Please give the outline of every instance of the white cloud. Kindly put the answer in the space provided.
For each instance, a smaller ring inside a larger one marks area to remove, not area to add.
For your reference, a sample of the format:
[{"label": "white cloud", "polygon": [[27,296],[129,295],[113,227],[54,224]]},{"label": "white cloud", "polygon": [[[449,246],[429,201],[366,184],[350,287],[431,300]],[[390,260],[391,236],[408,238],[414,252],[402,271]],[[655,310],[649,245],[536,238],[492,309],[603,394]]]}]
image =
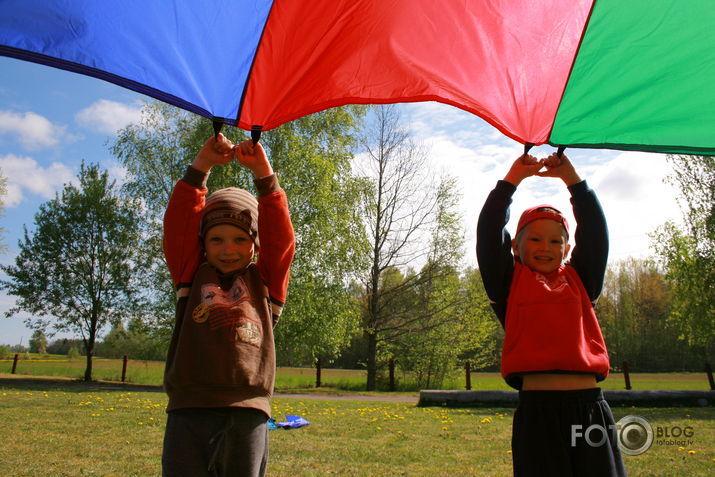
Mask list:
[{"label": "white cloud", "polygon": [[652,255],[648,234],[668,220],[681,223],[681,212],[676,201],[677,191],[673,186],[665,184],[663,180],[672,170],[664,155],[638,152],[624,152],[618,154],[594,173],[592,184],[597,191],[608,220],[612,252],[611,259],[622,259],[630,256],[643,258]]},{"label": "white cloud", "polygon": [[0,134],[8,134],[15,135],[21,144],[28,150],[34,151],[55,146],[65,134],[66,127],[54,124],[44,117],[32,112],[21,113],[17,113],[9,111],[0,111]]},{"label": "white cloud", "polygon": [[129,105],[104,99],[100,99],[88,107],[78,112],[75,117],[78,122],[88,128],[103,133],[114,135],[121,129],[131,123],[138,122],[141,117],[141,105]]},{"label": "white cloud", "polygon": [[44,168],[33,159],[29,157],[23,157],[10,154],[0,157],[0,168],[7,179],[7,194],[5,198],[5,205],[10,208],[19,205],[27,193],[38,195],[46,199],[52,199],[55,193],[63,184],[71,182],[74,178],[72,171],[63,164],[55,162],[48,167]]}]

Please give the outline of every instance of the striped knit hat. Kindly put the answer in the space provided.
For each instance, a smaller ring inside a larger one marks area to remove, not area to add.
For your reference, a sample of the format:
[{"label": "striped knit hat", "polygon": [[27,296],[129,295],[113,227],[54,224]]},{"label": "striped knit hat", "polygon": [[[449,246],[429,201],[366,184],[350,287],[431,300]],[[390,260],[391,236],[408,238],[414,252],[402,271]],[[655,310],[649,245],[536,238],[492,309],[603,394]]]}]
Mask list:
[{"label": "striped knit hat", "polygon": [[202,214],[200,233],[202,243],[206,233],[211,227],[222,224],[233,225],[245,231],[253,240],[256,246],[259,246],[257,222],[258,216],[258,202],[254,195],[247,191],[239,188],[229,187],[214,192],[207,199]]}]

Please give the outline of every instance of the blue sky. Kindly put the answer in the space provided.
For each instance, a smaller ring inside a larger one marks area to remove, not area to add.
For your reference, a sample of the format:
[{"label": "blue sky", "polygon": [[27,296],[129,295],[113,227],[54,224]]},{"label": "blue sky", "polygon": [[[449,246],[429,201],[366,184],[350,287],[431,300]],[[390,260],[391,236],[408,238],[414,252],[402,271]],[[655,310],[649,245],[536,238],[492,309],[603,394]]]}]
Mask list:
[{"label": "blue sky", "polygon": [[[24,224],[32,229],[33,218],[40,204],[51,199],[63,183],[73,180],[82,160],[99,163],[120,180],[123,175],[121,167],[108,150],[107,142],[113,138],[117,130],[138,119],[143,102],[149,98],[100,80],[18,60],[0,57],[0,168],[8,180],[8,194],[4,197],[5,211],[0,223],[5,230],[4,241],[8,249],[0,258],[0,264],[13,264]],[[420,103],[400,106],[407,125],[428,149],[433,171],[455,175],[459,180],[466,246],[464,260],[466,264],[476,265],[474,255],[476,218],[486,196],[498,179],[502,178],[515,158],[521,153],[523,146],[504,136],[481,119],[452,107],[434,103]],[[642,258],[651,255],[648,233],[668,219],[679,221],[680,214],[673,189],[662,181],[671,169],[661,154],[599,150],[566,150],[578,171],[598,193],[608,219],[611,239],[610,262],[632,256]],[[566,211],[570,210],[567,192],[558,180],[532,177],[525,181],[516,192],[512,216],[529,206],[549,202]],[[0,344],[27,343],[32,332],[24,324],[24,314],[8,318],[0,317]],[[0,291],[0,314],[12,306],[14,299]],[[554,148],[543,146],[532,150],[539,158],[550,154]]]}]

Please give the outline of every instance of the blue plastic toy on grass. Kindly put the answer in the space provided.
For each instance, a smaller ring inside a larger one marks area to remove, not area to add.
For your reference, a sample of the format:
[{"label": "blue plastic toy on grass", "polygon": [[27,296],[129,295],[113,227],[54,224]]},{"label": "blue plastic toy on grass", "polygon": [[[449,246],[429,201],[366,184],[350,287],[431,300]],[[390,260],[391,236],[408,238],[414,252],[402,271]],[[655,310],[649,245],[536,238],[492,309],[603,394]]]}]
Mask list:
[{"label": "blue plastic toy on grass", "polygon": [[286,421],[277,423],[272,418],[268,420],[268,426],[269,430],[278,429],[290,429],[302,427],[310,424],[311,423],[300,416],[292,415],[286,415]]}]

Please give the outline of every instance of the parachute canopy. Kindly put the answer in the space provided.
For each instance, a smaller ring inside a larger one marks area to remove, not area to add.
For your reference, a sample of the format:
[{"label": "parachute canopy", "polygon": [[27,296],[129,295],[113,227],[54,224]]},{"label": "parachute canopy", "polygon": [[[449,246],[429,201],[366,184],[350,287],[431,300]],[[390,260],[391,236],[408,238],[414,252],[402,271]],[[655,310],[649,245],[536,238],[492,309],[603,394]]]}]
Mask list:
[{"label": "parachute canopy", "polygon": [[715,10],[711,0],[528,0],[441,1],[427,0],[311,0],[307,2],[283,0],[188,1],[184,0],[128,0],[105,2],[86,0],[0,0],[0,54],[100,78],[223,123],[266,130],[308,114],[344,104],[439,101],[479,115],[512,139],[524,143],[715,155]]}]

